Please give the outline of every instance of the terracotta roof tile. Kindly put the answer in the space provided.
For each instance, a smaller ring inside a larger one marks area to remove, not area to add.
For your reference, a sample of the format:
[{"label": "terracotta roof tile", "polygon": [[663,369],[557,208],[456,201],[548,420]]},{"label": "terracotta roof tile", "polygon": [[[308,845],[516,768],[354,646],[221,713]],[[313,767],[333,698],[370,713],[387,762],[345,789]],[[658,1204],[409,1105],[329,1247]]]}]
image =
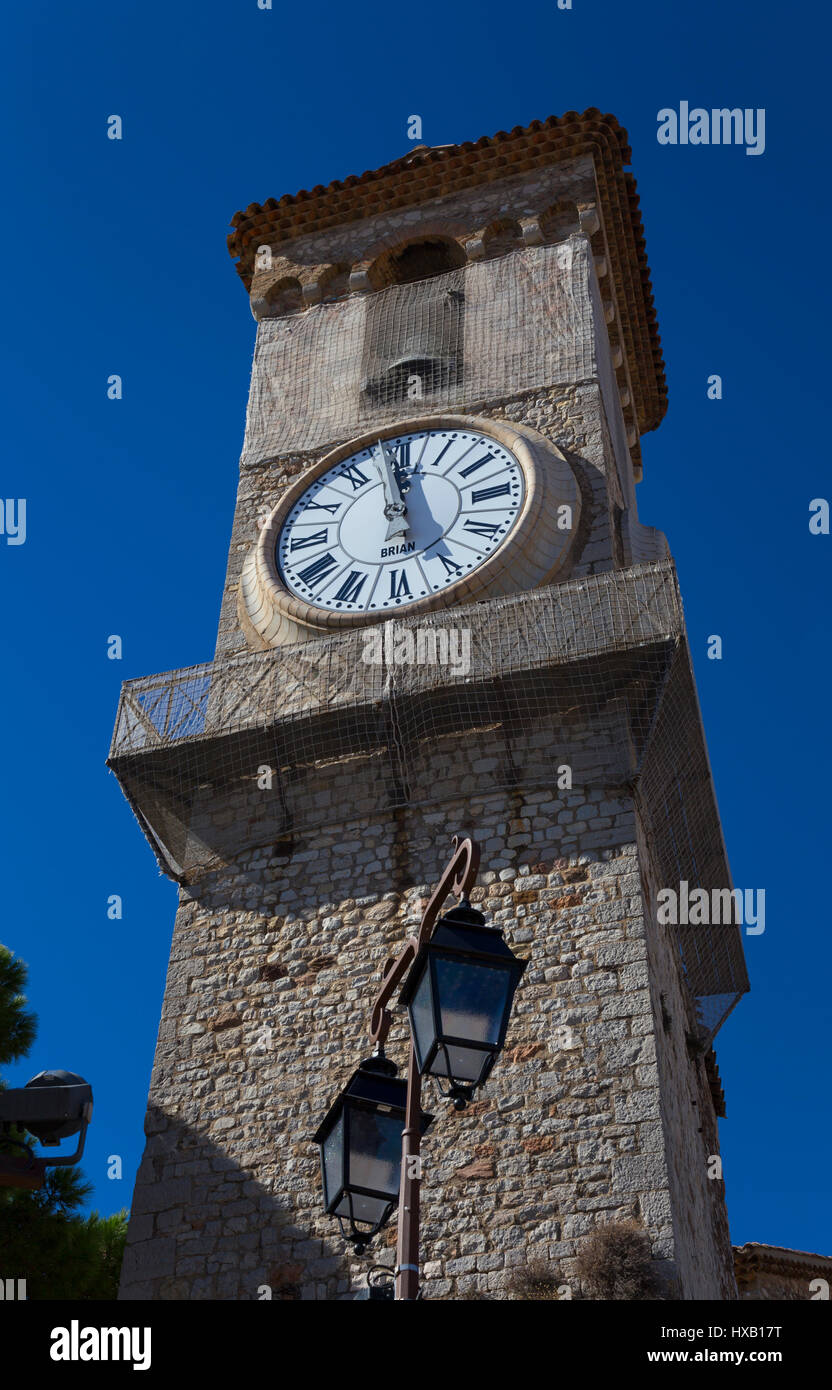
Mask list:
[{"label": "terracotta roof tile", "polygon": [[761,1277],[763,1284],[767,1275],[775,1274],[795,1278],[813,1274],[829,1280],[832,1257],[783,1247],[776,1247],[754,1242],[750,1242],[740,1247],[733,1246],[734,1264],[737,1282],[741,1289],[754,1281],[755,1277]]}]

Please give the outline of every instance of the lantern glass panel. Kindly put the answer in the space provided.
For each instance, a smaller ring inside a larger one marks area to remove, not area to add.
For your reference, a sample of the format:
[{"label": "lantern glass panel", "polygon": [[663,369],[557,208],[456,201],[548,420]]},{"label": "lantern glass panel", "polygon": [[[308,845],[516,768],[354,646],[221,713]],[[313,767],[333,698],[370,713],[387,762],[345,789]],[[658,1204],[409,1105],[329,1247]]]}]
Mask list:
[{"label": "lantern glass panel", "polygon": [[491,1059],[492,1053],[481,1050],[449,1045],[439,1048],[430,1067],[430,1073],[435,1076],[444,1077],[460,1082],[479,1083],[484,1065]]},{"label": "lantern glass panel", "polygon": [[417,1060],[421,1069],[436,1034],[436,1026],[434,1020],[430,969],[427,964],[418,987],[409,1006]]},{"label": "lantern glass panel", "polygon": [[[351,1107],[349,1130],[349,1184],[351,1189],[360,1188],[387,1195],[389,1201],[397,1196],[399,1188],[403,1122],[400,1115],[378,1113]],[[354,1203],[361,1202],[361,1198],[355,1195]]]},{"label": "lantern glass panel", "polygon": [[328,1205],[335,1197],[339,1189],[343,1184],[343,1136],[344,1122],[342,1114],[324,1142],[323,1149],[323,1160],[325,1187],[325,1204]]},{"label": "lantern glass panel", "polygon": [[439,1006],[441,1013],[441,1035],[446,1038],[467,1039],[495,1049],[499,1046],[510,974],[502,967],[465,960],[449,959],[436,955],[434,959]]},{"label": "lantern glass panel", "polygon": [[390,1204],[391,1199],[364,1195],[352,1192],[345,1192],[333,1214],[358,1223],[366,1223],[373,1226],[382,1219]]}]

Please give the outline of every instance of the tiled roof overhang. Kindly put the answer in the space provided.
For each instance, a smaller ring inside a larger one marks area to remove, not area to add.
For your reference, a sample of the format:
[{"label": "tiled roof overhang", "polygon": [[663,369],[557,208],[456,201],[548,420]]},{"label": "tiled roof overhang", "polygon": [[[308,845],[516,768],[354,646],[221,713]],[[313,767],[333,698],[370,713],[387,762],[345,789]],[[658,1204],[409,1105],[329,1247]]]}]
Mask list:
[{"label": "tiled roof overhang", "polygon": [[780,1247],[776,1247],[750,1242],[740,1247],[733,1247],[735,1271],[738,1283],[744,1284],[750,1282],[758,1275],[775,1274],[792,1277],[814,1275],[828,1280],[832,1271],[832,1257]]},{"label": "tiled roof overhang", "polygon": [[666,382],[635,179],[625,168],[632,160],[627,134],[614,117],[592,108],[581,114],[572,112],[455,146],[419,149],[379,169],[260,204],[253,203],[233,216],[228,248],[246,288],[250,288],[257,246],[274,245],[384,212],[412,206],[541,167],[587,155],[593,159],[621,323],[621,328],[630,368],[639,428],[643,432],[659,425],[667,406]]}]

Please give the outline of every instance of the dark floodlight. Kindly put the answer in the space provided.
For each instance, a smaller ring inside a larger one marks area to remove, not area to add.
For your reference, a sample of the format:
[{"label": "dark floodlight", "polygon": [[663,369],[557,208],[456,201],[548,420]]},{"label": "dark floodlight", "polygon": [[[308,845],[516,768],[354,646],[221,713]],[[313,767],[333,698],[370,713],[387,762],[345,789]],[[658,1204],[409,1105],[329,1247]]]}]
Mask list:
[{"label": "dark floodlight", "polygon": [[16,1128],[27,1131],[47,1147],[57,1147],[62,1139],[79,1134],[78,1148],[72,1156],[51,1158],[45,1161],[56,1166],[74,1164],[82,1157],[87,1127],[91,1119],[93,1106],[92,1088],[80,1075],[63,1070],[48,1070],[38,1074],[23,1087],[0,1091],[0,1132]]}]

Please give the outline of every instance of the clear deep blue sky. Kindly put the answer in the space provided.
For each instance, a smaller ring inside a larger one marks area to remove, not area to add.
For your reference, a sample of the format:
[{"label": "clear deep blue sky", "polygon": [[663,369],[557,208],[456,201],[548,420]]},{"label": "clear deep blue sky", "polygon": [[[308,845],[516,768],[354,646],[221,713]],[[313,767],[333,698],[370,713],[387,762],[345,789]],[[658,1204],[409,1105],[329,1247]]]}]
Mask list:
[{"label": "clear deep blue sky", "polygon": [[[77,1069],[93,1082],[97,1106],[84,1162],[103,1212],[128,1204],[143,1142],[142,1124],[176,900],[104,764],[121,680],[211,659],[230,532],[254,330],[244,291],[224,246],[234,210],[378,166],[407,152],[406,118],[421,114],[425,144],[449,144],[590,105],[614,113],[630,133],[669,382],[670,408],[661,429],[645,438],[641,519],[666,531],[677,562],[734,882],[767,892],[766,933],[746,940],[752,988],[716,1039],[729,1113],[721,1128],[732,1237],[832,1253],[829,1199],[829,596],[830,537],[809,535],[809,500],[832,494],[828,446],[829,234],[827,19],[819,6],[710,0],[697,4],[575,0],[571,12],[534,0],[522,6],[283,5],[261,12],[253,0],[123,0],[60,6],[53,1],[5,15],[3,358],[5,444],[0,494],[29,499],[26,545],[0,547],[4,648],[3,717],[2,940],[27,960],[40,1031],[31,1057],[8,1073],[13,1084],[47,1065]],[[690,105],[766,108],[766,151],[756,158],[735,147],[660,147],[656,138],[658,109]],[[125,124],[121,143],[106,139],[106,118],[116,112]],[[107,1181],[106,1157],[123,1155],[125,1179]],[[708,374],[724,377],[724,400],[706,400]],[[107,401],[108,374],[123,375],[124,400]],[[124,920],[107,920],[107,896],[123,896]],[[723,661],[706,659],[709,634],[723,636]],[[108,661],[106,640],[121,634],[125,659]]]}]

